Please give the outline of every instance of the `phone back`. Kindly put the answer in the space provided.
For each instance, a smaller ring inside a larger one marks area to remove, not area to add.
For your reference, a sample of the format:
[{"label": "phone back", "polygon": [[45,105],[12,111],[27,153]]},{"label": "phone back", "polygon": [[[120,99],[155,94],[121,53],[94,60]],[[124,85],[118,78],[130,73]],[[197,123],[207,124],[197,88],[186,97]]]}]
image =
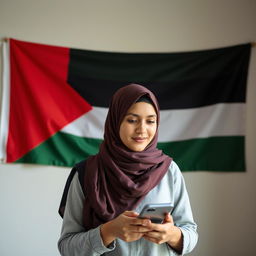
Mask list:
[{"label": "phone back", "polygon": [[170,203],[164,203],[160,204],[148,204],[144,206],[139,216],[141,218],[147,218],[151,220],[152,222],[157,223],[162,223],[164,219],[166,214],[171,212],[173,208],[172,204]]}]

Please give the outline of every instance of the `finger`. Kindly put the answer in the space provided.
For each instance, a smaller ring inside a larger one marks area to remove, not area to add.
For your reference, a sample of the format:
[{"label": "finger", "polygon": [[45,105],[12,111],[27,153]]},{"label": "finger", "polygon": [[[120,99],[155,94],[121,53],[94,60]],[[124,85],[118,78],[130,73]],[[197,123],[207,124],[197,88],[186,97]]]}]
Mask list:
[{"label": "finger", "polygon": [[[144,239],[150,241],[150,242],[154,242],[155,240],[150,237],[146,234],[143,236]],[[154,240],[154,241],[151,241],[153,240]]]},{"label": "finger", "polygon": [[151,223],[152,222],[148,219],[136,218],[137,219],[133,219],[131,223],[133,225],[139,225],[147,227],[150,227]]},{"label": "finger", "polygon": [[171,215],[169,214],[171,213],[167,213],[165,216],[164,223],[173,223],[173,219]]},{"label": "finger", "polygon": [[148,227],[152,230],[158,231],[158,232],[162,231],[163,227],[162,228],[162,224],[158,224],[150,222],[152,223],[146,227]]},{"label": "finger", "polygon": [[126,219],[129,224],[129,225],[133,225],[138,226],[136,225],[144,226],[148,227],[151,223],[152,222],[148,219],[137,218],[139,214],[137,212],[131,211],[126,211],[122,214],[128,219]]},{"label": "finger", "polygon": [[133,225],[132,224],[129,228],[129,231],[135,233],[146,233],[152,231],[152,230],[146,227],[138,225],[137,226]]},{"label": "finger", "polygon": [[125,211],[123,214],[128,217],[136,217],[140,214],[139,213],[132,211]]},{"label": "finger", "polygon": [[152,238],[157,239],[158,238],[159,240],[160,234],[159,232],[152,231],[150,231],[146,233],[145,236],[152,239]]},{"label": "finger", "polygon": [[169,222],[165,222],[167,223],[159,224],[151,223],[151,224],[147,226],[149,228],[154,231],[156,231],[158,233],[164,233],[168,230],[173,226],[173,223]]},{"label": "finger", "polygon": [[159,244],[163,243],[165,241],[161,241],[159,238],[149,237],[147,234],[143,236],[143,238],[149,241],[154,243]]}]

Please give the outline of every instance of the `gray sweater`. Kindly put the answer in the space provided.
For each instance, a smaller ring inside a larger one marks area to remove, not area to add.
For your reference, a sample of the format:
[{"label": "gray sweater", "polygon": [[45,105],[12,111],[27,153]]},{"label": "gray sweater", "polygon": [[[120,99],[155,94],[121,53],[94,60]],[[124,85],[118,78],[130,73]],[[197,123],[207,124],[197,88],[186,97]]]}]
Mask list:
[{"label": "gray sweater", "polygon": [[[100,236],[100,226],[94,229],[87,231],[84,230],[83,225],[82,216],[84,200],[84,195],[78,178],[78,174],[76,172],[69,189],[64,217],[62,227],[61,236],[58,242],[58,247],[62,256],[96,256],[100,255],[119,256],[158,256],[177,255],[177,253],[166,243],[159,245],[148,241],[142,238],[140,240],[132,242],[125,242],[120,239],[116,239],[109,247],[105,247]],[[173,160],[168,171],[159,184],[155,188],[150,191],[136,209],[126,209],[129,210],[134,210],[139,213],[146,203],[162,203],[171,202],[175,205],[172,214],[175,225],[181,229],[183,236],[183,246],[182,255],[192,251],[196,244],[198,239],[198,235],[196,231],[197,227],[196,223],[194,222],[188,195],[185,185],[183,177],[176,163]]]}]

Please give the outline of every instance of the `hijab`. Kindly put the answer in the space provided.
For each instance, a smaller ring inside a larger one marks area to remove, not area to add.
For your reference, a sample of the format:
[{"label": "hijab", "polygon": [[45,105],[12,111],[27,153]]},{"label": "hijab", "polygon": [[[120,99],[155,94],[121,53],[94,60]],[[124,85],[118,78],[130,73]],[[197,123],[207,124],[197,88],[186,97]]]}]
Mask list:
[{"label": "hijab", "polygon": [[[157,149],[157,145],[159,121],[159,106],[156,98],[152,92],[143,86],[136,84],[130,84],[119,89],[113,96],[110,103],[109,109],[105,123],[104,134],[104,140],[100,146],[99,153],[87,159],[85,169],[84,184],[85,200],[83,212],[84,226],[86,230],[96,227],[116,217],[127,210],[133,210],[147,194],[151,190],[159,183],[167,171],[172,159],[163,153],[161,150]],[[150,99],[155,109],[157,116],[157,128],[155,136],[143,151],[138,152],[132,151],[125,146],[122,142],[119,135],[120,126],[129,108],[141,98],[145,96]]]}]

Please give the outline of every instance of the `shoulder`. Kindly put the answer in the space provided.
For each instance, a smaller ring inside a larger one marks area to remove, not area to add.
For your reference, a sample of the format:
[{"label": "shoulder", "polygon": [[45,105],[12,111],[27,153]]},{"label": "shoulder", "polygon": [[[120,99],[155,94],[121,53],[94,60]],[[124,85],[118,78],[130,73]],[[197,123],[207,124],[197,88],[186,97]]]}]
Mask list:
[{"label": "shoulder", "polygon": [[79,162],[74,165],[74,169],[75,167],[77,171],[85,169],[86,159],[83,160]]},{"label": "shoulder", "polygon": [[180,168],[179,167],[176,162],[172,160],[172,161],[169,166],[169,172],[173,174],[173,175],[177,175],[181,174]]},{"label": "shoulder", "polygon": [[175,184],[178,181],[182,182],[183,178],[182,172],[181,171],[178,165],[175,161],[172,160],[172,161],[169,167],[168,172],[169,178],[171,178]]}]

